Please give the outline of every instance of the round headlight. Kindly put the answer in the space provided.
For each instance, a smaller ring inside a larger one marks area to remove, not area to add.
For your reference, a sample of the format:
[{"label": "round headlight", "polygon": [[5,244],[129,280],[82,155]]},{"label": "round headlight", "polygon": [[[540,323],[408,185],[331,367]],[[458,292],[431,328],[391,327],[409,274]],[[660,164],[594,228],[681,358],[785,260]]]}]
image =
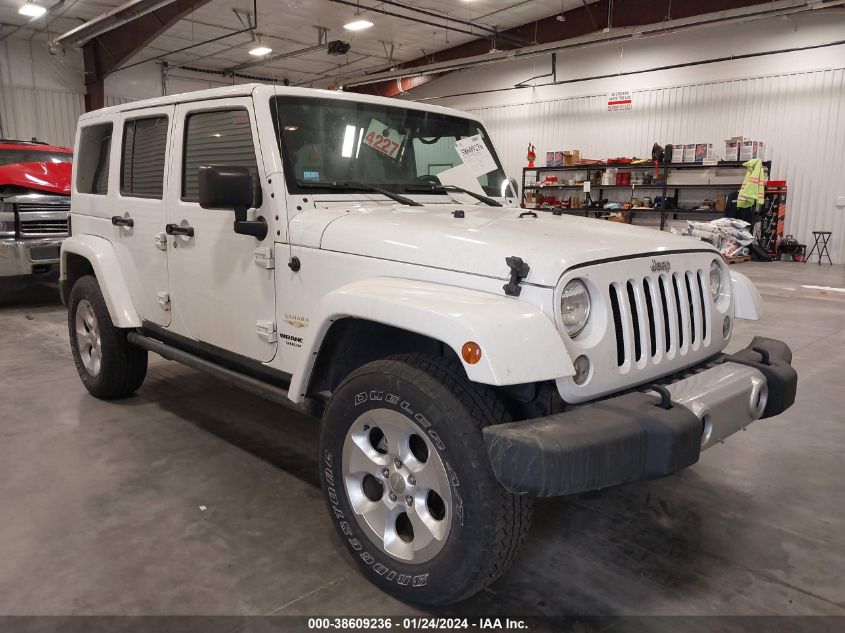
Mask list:
[{"label": "round headlight", "polygon": [[589,294],[585,285],[582,281],[576,279],[567,283],[561,295],[561,319],[567,332],[570,337],[576,337],[584,328],[588,320],[590,311],[590,301]]},{"label": "round headlight", "polygon": [[722,269],[718,262],[714,260],[711,264],[709,275],[709,286],[712,298],[715,301],[718,297],[721,291],[722,281]]}]

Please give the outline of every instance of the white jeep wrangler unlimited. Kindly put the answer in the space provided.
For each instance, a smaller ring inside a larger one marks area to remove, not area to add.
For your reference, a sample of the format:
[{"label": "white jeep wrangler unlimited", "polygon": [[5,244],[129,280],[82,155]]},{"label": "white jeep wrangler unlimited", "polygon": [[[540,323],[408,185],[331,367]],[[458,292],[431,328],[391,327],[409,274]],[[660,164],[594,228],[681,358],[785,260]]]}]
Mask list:
[{"label": "white jeep wrangler unlimited", "polygon": [[495,580],[511,564],[528,529],[532,496],[569,495],[664,476],[696,463],[702,451],[758,419],[777,415],[794,403],[797,378],[785,343],[758,337],[740,354],[723,355],[735,318],[759,318],[761,299],[747,277],[729,270],[712,246],[667,233],[577,217],[529,213],[514,206],[513,191],[481,122],[461,111],[359,95],[265,85],[242,85],[125,104],[85,114],[78,123],[69,238],[61,246],[61,285],[75,362],[85,387],[98,398],[126,397],[142,386],[150,350],[322,418],[319,466],[329,513],[343,541],[370,581],[413,605],[445,604],[466,598]]}]

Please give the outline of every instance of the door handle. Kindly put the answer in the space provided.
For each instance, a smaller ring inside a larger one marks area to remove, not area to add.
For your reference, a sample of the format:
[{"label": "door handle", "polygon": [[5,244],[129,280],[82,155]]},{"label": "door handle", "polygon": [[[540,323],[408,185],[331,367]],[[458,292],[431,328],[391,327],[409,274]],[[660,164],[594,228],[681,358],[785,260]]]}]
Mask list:
[{"label": "door handle", "polygon": [[183,227],[177,224],[166,224],[165,228],[165,232],[169,235],[180,235],[190,237],[194,237],[194,231],[193,227],[187,226]]},{"label": "door handle", "polygon": [[111,223],[115,226],[126,227],[130,228],[134,227],[134,220],[120,216],[112,216]]}]

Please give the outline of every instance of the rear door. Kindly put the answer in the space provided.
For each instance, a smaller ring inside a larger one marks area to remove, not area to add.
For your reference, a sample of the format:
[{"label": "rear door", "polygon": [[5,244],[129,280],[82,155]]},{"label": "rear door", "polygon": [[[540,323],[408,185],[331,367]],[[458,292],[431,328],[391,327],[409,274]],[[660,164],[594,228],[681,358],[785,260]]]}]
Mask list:
[{"label": "rear door", "polygon": [[164,239],[164,226],[166,222],[165,184],[167,180],[167,156],[171,150],[172,134],[175,106],[169,106],[126,113],[122,116],[113,143],[119,143],[119,185],[111,220],[112,239],[139,315],[145,320],[166,327],[171,321],[169,292],[167,243]]},{"label": "rear door", "polygon": [[[248,358],[265,362],[272,360],[276,351],[274,272],[256,253],[257,249],[272,248],[276,232],[271,230],[264,240],[233,233],[234,215],[232,210],[204,209],[199,206],[198,168],[205,165],[235,165],[248,167],[259,188],[264,179],[252,98],[242,97],[181,104],[176,109],[177,126],[167,206],[167,222],[182,231],[192,229],[192,235],[172,235],[169,239],[170,277],[173,320],[171,329],[175,332]],[[272,217],[270,194],[264,194],[261,208],[248,210],[248,220],[259,216]]]}]

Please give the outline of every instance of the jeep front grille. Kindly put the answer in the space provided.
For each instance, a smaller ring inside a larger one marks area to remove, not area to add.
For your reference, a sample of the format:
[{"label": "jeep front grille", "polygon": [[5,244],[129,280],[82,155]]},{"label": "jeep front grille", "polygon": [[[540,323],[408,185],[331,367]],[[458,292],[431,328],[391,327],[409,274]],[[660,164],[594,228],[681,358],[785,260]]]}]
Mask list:
[{"label": "jeep front grille", "polygon": [[621,372],[626,373],[634,366],[641,367],[688,354],[710,344],[712,324],[709,316],[712,308],[706,273],[704,268],[670,273],[662,273],[622,282],[612,282],[609,286],[610,303],[616,343],[616,360]]}]

